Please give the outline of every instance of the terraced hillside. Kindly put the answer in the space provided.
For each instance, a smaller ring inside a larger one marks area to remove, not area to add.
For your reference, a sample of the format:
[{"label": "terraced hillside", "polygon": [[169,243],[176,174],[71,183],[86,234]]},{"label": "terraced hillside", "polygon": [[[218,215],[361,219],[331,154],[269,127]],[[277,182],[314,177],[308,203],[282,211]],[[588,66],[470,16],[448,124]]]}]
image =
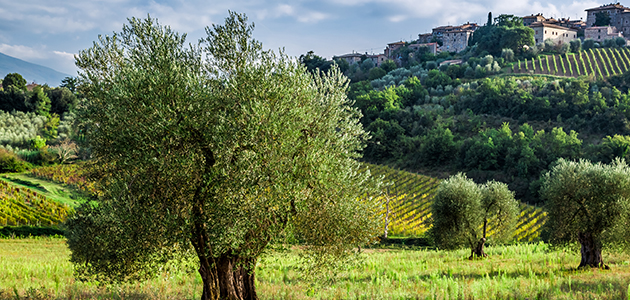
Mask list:
[{"label": "terraced hillside", "polygon": [[0,180],[0,226],[19,226],[23,225],[34,226],[54,226],[63,221],[72,210],[69,206],[54,201],[37,192],[27,188],[15,186],[4,181]]},{"label": "terraced hillside", "polygon": [[540,56],[536,59],[517,61],[512,67],[511,72],[516,73],[541,74],[574,77],[585,75],[597,78],[604,78],[615,75],[621,74],[630,69],[630,50],[627,48],[600,48],[584,50],[577,53],[569,53],[562,55],[548,55]]},{"label": "terraced hillside", "polygon": [[[390,217],[388,235],[409,236],[418,236],[426,232],[431,225],[431,204],[440,182],[438,179],[422,175],[394,169],[380,165],[368,164],[372,174],[376,176],[383,176],[385,181],[393,183],[387,190],[387,196],[389,200]],[[525,204],[520,204],[520,215],[514,235],[517,241],[531,241],[539,237],[541,228],[546,220],[547,213],[540,208]],[[489,227],[488,236],[492,236],[493,230]],[[386,210],[385,204],[381,213],[385,214]],[[383,204],[387,198],[382,198]]]}]

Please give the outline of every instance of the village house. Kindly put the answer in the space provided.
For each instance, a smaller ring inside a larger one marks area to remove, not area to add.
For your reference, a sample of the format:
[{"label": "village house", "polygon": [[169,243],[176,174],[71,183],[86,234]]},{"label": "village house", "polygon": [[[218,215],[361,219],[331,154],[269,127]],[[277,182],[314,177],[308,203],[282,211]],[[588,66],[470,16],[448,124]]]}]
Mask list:
[{"label": "village house", "polygon": [[535,43],[537,45],[544,43],[545,40],[550,39],[559,44],[564,43],[568,43],[572,40],[577,39],[577,31],[578,30],[544,22],[536,22],[529,25],[534,31],[534,35]]},{"label": "village house", "polygon": [[437,54],[438,44],[436,43],[414,43],[416,44],[412,44],[408,45],[409,48],[414,50],[414,52],[419,50],[420,48],[425,47],[427,48],[429,53],[431,53],[435,55]]},{"label": "village house", "polygon": [[341,55],[339,56],[334,56],[333,59],[343,59],[347,61],[349,65],[356,63],[361,63],[364,58],[372,60],[375,66],[379,66],[388,58],[383,54],[370,54],[372,55],[365,53],[366,54],[357,53],[353,52],[353,53]]},{"label": "village house", "polygon": [[474,30],[467,29],[465,30],[460,30],[452,31],[444,33],[442,38],[443,44],[440,50],[450,52],[459,52],[464,50],[468,46],[468,42]]},{"label": "village house", "polygon": [[379,66],[388,59],[386,55],[384,54],[378,54],[374,55],[369,55],[367,56],[368,58],[373,60],[375,66]]},{"label": "village house", "polygon": [[479,28],[478,24],[469,22],[458,26],[446,25],[448,26],[440,26],[432,29],[432,33],[419,34],[417,44],[430,44],[431,41],[438,40],[442,42],[442,46],[436,48],[436,52],[438,51],[459,52],[463,50],[468,46],[468,42],[473,32]]},{"label": "village house", "polygon": [[611,39],[619,37],[623,37],[622,33],[619,32],[616,27],[612,26],[596,26],[590,27],[585,29],[585,39],[592,39],[597,42],[602,42],[607,39]]},{"label": "village house", "polygon": [[468,23],[457,26],[454,26],[450,25],[437,27],[432,29],[432,33],[434,37],[441,38],[447,33],[457,31],[461,31],[468,30],[473,31],[477,30],[480,26],[478,24],[474,23]]},{"label": "village house", "polygon": [[364,54],[356,53],[354,52],[350,54],[346,54],[338,56],[334,56],[333,59],[343,59],[347,61],[349,65],[356,63],[361,61]]},{"label": "village house", "polygon": [[546,21],[547,19],[541,14],[543,13],[539,13],[535,15],[526,16],[522,18],[523,24],[525,26],[529,26],[533,23]]},{"label": "village house", "polygon": [[630,8],[624,6],[617,3],[612,4],[604,5],[596,8],[586,9],[587,15],[587,20],[586,22],[588,27],[593,27],[596,20],[596,13],[604,12],[608,14],[610,18],[610,26],[616,28],[617,32],[627,39],[630,38]]},{"label": "village house", "polygon": [[395,51],[405,46],[405,42],[399,41],[400,42],[396,42],[387,44],[387,46],[384,51],[384,55],[388,58],[390,59],[394,59],[394,57],[393,56]]},{"label": "village house", "polygon": [[586,22],[588,27],[594,26],[596,19],[596,13],[604,12],[608,14],[610,18],[610,25],[619,28],[626,26],[628,19],[628,13],[630,12],[630,8],[625,7],[617,3],[610,3],[612,4],[603,5],[599,7],[584,10],[587,12],[587,20]]},{"label": "village house", "polygon": [[419,33],[417,42],[421,44],[431,43],[433,39],[433,34],[431,33],[423,33],[425,34],[420,34]]}]

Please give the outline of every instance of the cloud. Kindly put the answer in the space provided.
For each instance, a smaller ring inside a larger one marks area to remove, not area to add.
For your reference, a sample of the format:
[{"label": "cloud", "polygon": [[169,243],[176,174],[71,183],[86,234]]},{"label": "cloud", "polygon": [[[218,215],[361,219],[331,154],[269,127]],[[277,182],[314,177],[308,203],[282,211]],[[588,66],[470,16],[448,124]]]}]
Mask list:
[{"label": "cloud", "polygon": [[12,56],[23,60],[42,59],[48,57],[43,49],[37,49],[30,47],[22,45],[16,45],[0,44],[0,52],[10,56]]},{"label": "cloud", "polygon": [[53,53],[61,59],[68,60],[74,62],[75,60],[75,55],[77,54],[61,51],[53,51]]},{"label": "cloud", "polygon": [[286,4],[278,4],[275,8],[271,10],[265,9],[258,10],[254,12],[256,16],[259,20],[272,19],[276,19],[284,17],[290,17],[302,23],[316,23],[323,20],[330,18],[330,15],[328,14],[313,10],[304,7],[294,6]]},{"label": "cloud", "polygon": [[408,17],[404,15],[396,15],[388,18],[389,21],[392,22],[396,23],[399,22],[406,20]]}]

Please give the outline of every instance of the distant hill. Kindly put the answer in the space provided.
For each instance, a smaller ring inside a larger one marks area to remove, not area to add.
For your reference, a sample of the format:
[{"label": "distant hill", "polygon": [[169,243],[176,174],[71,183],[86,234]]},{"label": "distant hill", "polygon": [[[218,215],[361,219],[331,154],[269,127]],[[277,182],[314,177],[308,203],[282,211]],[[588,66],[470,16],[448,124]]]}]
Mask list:
[{"label": "distant hill", "polygon": [[54,87],[59,86],[62,79],[72,75],[65,74],[54,70],[50,68],[28,62],[0,53],[0,80],[10,73],[18,73],[26,79],[28,83],[35,82],[39,84],[47,83],[49,86]]}]

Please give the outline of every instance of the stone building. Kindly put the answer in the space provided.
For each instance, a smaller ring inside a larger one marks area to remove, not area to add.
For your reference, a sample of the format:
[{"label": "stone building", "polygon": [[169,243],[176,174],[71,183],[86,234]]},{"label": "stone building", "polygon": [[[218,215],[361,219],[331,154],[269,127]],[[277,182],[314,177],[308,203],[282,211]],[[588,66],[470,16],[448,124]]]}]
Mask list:
[{"label": "stone building", "polygon": [[541,14],[543,13],[539,13],[535,15],[526,16],[522,18],[524,27],[525,26],[529,26],[533,23],[546,21],[545,20],[547,19]]},{"label": "stone building", "polygon": [[422,44],[429,43],[433,40],[433,34],[431,33],[426,33],[424,34],[420,34],[419,33],[417,42]]},{"label": "stone building", "polygon": [[395,51],[401,48],[405,45],[405,42],[399,41],[400,42],[396,42],[387,44],[387,46],[384,51],[384,55],[388,58],[390,59],[394,59],[394,57],[393,56]]},{"label": "stone building", "polygon": [[623,35],[618,31],[616,27],[612,26],[596,26],[590,27],[585,29],[585,39],[592,39],[598,42],[602,42],[607,39],[611,39],[619,37],[623,37]]},{"label": "stone building", "polygon": [[610,18],[610,25],[619,28],[627,26],[628,16],[629,11],[630,13],[630,8],[625,7],[617,3],[610,3],[612,4],[603,5],[599,7],[594,8],[586,9],[587,14],[587,18],[586,23],[588,28],[594,26],[596,19],[596,14],[600,12],[604,12],[608,14]]},{"label": "stone building", "polygon": [[536,45],[542,44],[545,40],[549,39],[553,40],[556,44],[564,43],[568,43],[572,40],[577,39],[577,29],[569,28],[557,25],[544,22],[535,22],[528,26],[534,30],[534,37]]},{"label": "stone building", "polygon": [[441,39],[447,33],[457,31],[462,31],[466,30],[473,31],[477,30],[480,26],[477,25],[479,24],[473,23],[469,23],[468,21],[468,23],[457,26],[452,26],[450,25],[437,27],[432,29],[433,38],[434,37]]},{"label": "stone building", "polygon": [[338,56],[334,56],[333,59],[337,59],[338,58],[346,60],[350,65],[361,61],[364,54],[354,52],[350,54],[346,54]]},{"label": "stone building", "polygon": [[459,52],[463,50],[468,46],[468,42],[471,36],[474,31],[469,29],[463,30],[450,31],[443,34],[442,38],[443,44],[440,48],[440,51],[455,52]]},{"label": "stone building", "polygon": [[439,51],[460,52],[468,46],[468,41],[473,32],[480,27],[478,24],[469,22],[464,24],[456,26],[449,25],[433,28],[431,33],[418,34],[418,44],[428,44],[432,41],[437,40],[442,42],[442,46],[441,46],[435,50]]},{"label": "stone building", "polygon": [[334,56],[333,59],[343,59],[347,61],[349,65],[356,63],[360,63],[365,57],[366,61],[368,59],[373,60],[374,66],[379,66],[388,58],[383,54],[371,54],[363,53],[365,54],[357,53],[353,52],[353,53],[341,55],[339,56]]},{"label": "stone building", "polygon": [[414,50],[414,52],[423,47],[426,47],[428,50],[428,52],[434,54],[434,55],[437,54],[438,44],[436,43],[414,43],[416,44],[412,44],[408,45],[409,48]]}]

